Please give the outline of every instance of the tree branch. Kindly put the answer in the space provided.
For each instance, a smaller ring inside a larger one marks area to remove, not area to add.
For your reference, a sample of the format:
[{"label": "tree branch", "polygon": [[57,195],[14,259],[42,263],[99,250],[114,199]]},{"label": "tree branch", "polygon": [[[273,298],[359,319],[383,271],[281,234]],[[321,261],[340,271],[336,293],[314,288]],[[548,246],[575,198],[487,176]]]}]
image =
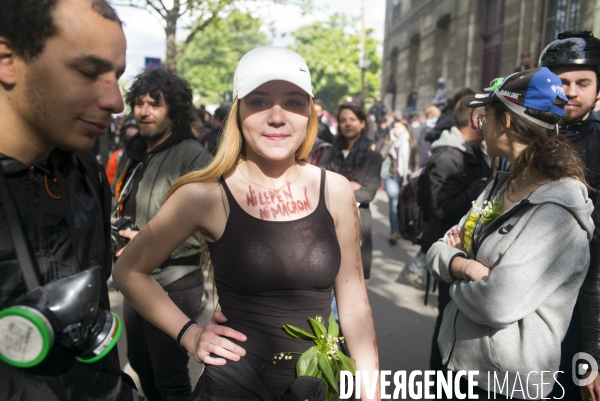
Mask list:
[{"label": "tree branch", "polygon": [[111,2],[111,6],[115,7],[128,7],[140,9],[147,11],[148,11],[145,6],[141,6],[131,3],[119,3]]},{"label": "tree branch", "polygon": [[179,12],[179,17],[183,16],[185,14],[192,9],[191,8],[189,4],[190,4],[190,0],[189,0],[187,1],[186,1],[182,8],[183,8],[183,11]]},{"label": "tree branch", "polygon": [[[165,13],[169,11],[168,10],[166,6],[164,4],[162,0],[158,0],[162,8],[165,12]],[[146,2],[156,9],[157,8],[153,5],[151,0],[146,0]]]},{"label": "tree branch", "polygon": [[196,34],[204,29],[218,18],[218,14],[231,2],[222,1],[219,6],[214,9],[211,16],[200,24],[196,25],[190,32],[186,38],[186,39],[177,53],[176,59],[178,60],[185,52],[188,46],[192,41]]},{"label": "tree branch", "polygon": [[150,7],[162,17],[160,18],[166,19],[167,15],[166,13],[166,9],[164,9],[164,4],[163,6],[163,10],[162,10],[155,5],[152,1],[148,0],[145,1],[145,4]]}]

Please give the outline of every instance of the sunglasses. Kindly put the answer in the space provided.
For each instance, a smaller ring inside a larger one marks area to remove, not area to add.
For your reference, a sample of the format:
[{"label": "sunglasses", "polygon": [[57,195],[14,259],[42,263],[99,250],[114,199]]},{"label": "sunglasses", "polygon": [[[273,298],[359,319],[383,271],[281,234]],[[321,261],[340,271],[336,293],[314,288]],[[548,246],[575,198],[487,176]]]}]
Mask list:
[{"label": "sunglasses", "polygon": [[483,129],[485,125],[486,121],[486,114],[482,114],[484,115],[478,115],[477,118],[477,123],[479,130],[483,132]]}]

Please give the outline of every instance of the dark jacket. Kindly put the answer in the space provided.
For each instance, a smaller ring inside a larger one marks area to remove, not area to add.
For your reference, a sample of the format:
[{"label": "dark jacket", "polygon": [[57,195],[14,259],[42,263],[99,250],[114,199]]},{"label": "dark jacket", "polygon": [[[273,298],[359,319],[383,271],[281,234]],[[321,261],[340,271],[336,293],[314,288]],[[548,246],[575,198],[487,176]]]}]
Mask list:
[{"label": "dark jacket", "polygon": [[[590,245],[590,266],[579,295],[579,306],[581,314],[582,327],[583,351],[590,354],[600,363],[600,197],[597,192],[589,191],[589,196],[594,202],[595,207],[592,216],[595,227],[594,233]],[[600,117],[593,110],[586,121],[563,127],[564,131],[570,131],[564,135],[572,141],[573,145],[587,166],[586,179],[589,185],[596,191],[600,190]],[[575,311],[573,324],[578,324]]]},{"label": "dark jacket", "polygon": [[483,190],[485,186],[484,181],[487,176],[490,166],[489,157],[480,149],[475,149],[470,146],[456,127],[452,127],[449,131],[444,131],[439,140],[433,143],[431,149],[432,153],[426,167],[426,172],[429,185],[428,203],[426,209],[428,224],[423,236],[422,245],[422,250],[425,254],[434,242],[441,238],[449,228],[458,223],[460,219],[471,207],[471,203]]},{"label": "dark jacket", "polygon": [[430,154],[431,143],[426,140],[427,136],[434,128],[426,125],[423,125],[419,134],[418,143],[420,162],[420,167],[425,166],[429,158]]},{"label": "dark jacket", "polygon": [[[12,158],[0,154],[0,159],[17,211],[35,270],[42,285],[95,266],[102,267],[105,280],[111,275],[112,262],[110,244],[110,217],[107,212],[110,193],[104,171],[92,155],[81,155],[76,158],[74,154],[55,150],[50,155],[47,161],[31,169]],[[0,361],[0,399],[39,400],[59,401],[143,399],[128,386],[124,384],[116,347],[99,362],[84,365],[76,360],[74,351],[55,343],[45,360],[33,368],[19,369]],[[3,206],[0,200],[0,310],[8,307],[13,300],[27,291],[14,250],[14,244],[8,225]],[[102,309],[110,310],[107,286],[103,280],[99,304]],[[62,192],[53,178],[64,179],[66,192]],[[71,219],[73,232],[69,230],[66,209]]]},{"label": "dark jacket", "polygon": [[436,123],[435,127],[426,134],[425,140],[432,143],[438,140],[443,132],[450,129],[451,127],[455,125],[454,113],[453,108],[446,107],[442,112]]},{"label": "dark jacket", "polygon": [[[186,126],[177,129],[162,143],[147,154],[146,149],[146,141],[138,134],[127,142],[126,151],[121,159],[116,175],[117,179],[112,183],[115,190],[129,179],[131,174],[139,163],[143,163],[133,178],[134,188],[127,202],[135,201],[125,207],[133,211],[135,223],[141,229],[157,214],[164,201],[167,191],[176,180],[187,173],[203,168],[211,161],[212,156],[201,144],[197,142],[190,128]],[[196,233],[191,236],[173,252],[171,256],[153,273],[154,277],[163,287],[190,273],[198,268],[201,251],[208,252],[204,239]]]},{"label": "dark jacket", "polygon": [[363,166],[359,172],[357,177],[356,182],[360,184],[361,188],[355,191],[354,194],[357,202],[368,207],[368,205],[374,198],[381,182],[380,175],[382,160],[381,156],[378,152],[372,151],[367,154]]},{"label": "dark jacket", "polygon": [[[374,198],[381,181],[380,175],[382,166],[382,158],[379,152],[371,151],[366,154],[355,181],[361,185],[360,189],[354,191],[356,202],[360,203],[359,209],[360,225],[361,253],[365,278],[369,278],[372,258],[372,219],[369,204]],[[320,161],[320,166],[324,168],[328,165],[328,161],[334,148],[331,148]]]},{"label": "dark jacket", "polygon": [[333,144],[335,137],[331,132],[328,126],[322,122],[320,121],[319,120],[318,127],[318,138],[330,144]]}]

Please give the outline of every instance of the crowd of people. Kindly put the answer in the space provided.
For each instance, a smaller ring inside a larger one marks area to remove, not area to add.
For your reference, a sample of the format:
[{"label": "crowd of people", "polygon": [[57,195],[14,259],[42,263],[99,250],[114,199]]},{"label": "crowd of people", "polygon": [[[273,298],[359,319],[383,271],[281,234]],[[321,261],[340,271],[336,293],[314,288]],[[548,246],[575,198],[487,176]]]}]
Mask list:
[{"label": "crowd of people", "polygon": [[[495,399],[557,399],[593,401],[600,397],[600,377],[592,370],[582,376],[592,378],[579,386],[571,378],[573,357],[581,351],[600,361],[599,213],[596,209],[600,179],[600,119],[594,110],[600,91],[600,41],[588,32],[562,34],[543,51],[536,69],[527,51],[514,74],[494,80],[484,94],[463,87],[449,97],[444,79],[439,79],[435,99],[419,114],[416,109],[417,91],[411,90],[406,113],[388,111],[379,98],[367,112],[356,100],[333,106],[335,117],[313,94],[309,67],[299,53],[271,45],[252,50],[238,62],[233,81],[233,104],[209,112],[193,107],[191,86],[175,74],[161,69],[140,72],[122,98],[117,81],[125,69],[125,36],[117,14],[105,0],[7,0],[0,17],[0,106],[5,133],[0,138],[0,396],[7,400],[212,400],[216,399],[313,400],[333,379],[325,374],[318,381],[296,376],[297,353],[305,356],[313,342],[304,340],[315,327],[306,317],[329,316],[334,308],[343,334],[343,349],[368,376],[379,369],[378,344],[365,281],[370,277],[373,252],[371,204],[380,188],[389,198],[390,246],[406,237],[402,211],[410,188],[423,221],[421,236],[409,238],[420,245],[419,262],[427,271],[416,284],[428,292],[435,279],[439,313],[432,338],[430,369],[446,372],[478,371],[476,392],[482,400],[493,390]],[[207,301],[203,272],[213,278],[220,308],[203,328],[195,320]],[[120,368],[116,344],[123,329],[127,340],[127,359],[138,376],[141,389]],[[109,162],[104,168],[90,151],[108,131],[115,133]],[[109,311],[108,278],[125,297],[122,319]],[[196,384],[191,383],[187,366],[190,354],[206,368]],[[489,374],[522,384],[516,394],[510,386],[496,388]],[[281,328],[284,322],[301,328],[292,337]],[[362,399],[372,398],[364,386],[359,390]],[[122,113],[126,102],[132,114],[111,118]]]}]

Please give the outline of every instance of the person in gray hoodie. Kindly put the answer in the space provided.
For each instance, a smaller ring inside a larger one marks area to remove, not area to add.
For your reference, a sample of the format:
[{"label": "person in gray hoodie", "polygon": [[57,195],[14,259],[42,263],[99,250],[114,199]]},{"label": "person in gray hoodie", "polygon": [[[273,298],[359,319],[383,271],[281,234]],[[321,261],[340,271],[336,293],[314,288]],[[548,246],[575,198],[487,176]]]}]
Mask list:
[{"label": "person in gray hoodie", "polygon": [[449,371],[478,370],[476,393],[497,399],[540,399],[551,392],[560,361],[560,344],[567,330],[574,305],[589,264],[589,242],[595,227],[590,216],[594,206],[587,196],[583,164],[572,147],[566,146],[564,138],[556,134],[556,124],[563,115],[567,99],[563,93],[560,79],[546,68],[518,72],[495,83],[490,94],[480,95],[464,100],[471,107],[486,106],[486,113],[478,118],[479,127],[483,132],[489,156],[508,158],[511,163],[511,172],[501,173],[486,188],[457,226],[449,230],[443,238],[432,246],[427,255],[427,265],[432,275],[451,284],[450,293],[452,300],[446,309],[438,341],[445,365]]},{"label": "person in gray hoodie", "polygon": [[[484,189],[489,171],[490,161],[484,150],[482,133],[477,126],[477,116],[484,113],[483,107],[476,109],[467,108],[460,98],[454,109],[455,126],[443,132],[441,137],[432,145],[430,158],[425,168],[426,177],[423,184],[418,184],[424,188],[422,197],[427,224],[421,239],[421,252],[426,253],[432,245],[452,227],[457,224],[462,216],[469,210],[471,203]],[[430,370],[443,370],[442,357],[437,342],[444,309],[450,301],[449,284],[441,281],[437,284],[438,292],[438,314],[433,333],[430,360]]]}]

